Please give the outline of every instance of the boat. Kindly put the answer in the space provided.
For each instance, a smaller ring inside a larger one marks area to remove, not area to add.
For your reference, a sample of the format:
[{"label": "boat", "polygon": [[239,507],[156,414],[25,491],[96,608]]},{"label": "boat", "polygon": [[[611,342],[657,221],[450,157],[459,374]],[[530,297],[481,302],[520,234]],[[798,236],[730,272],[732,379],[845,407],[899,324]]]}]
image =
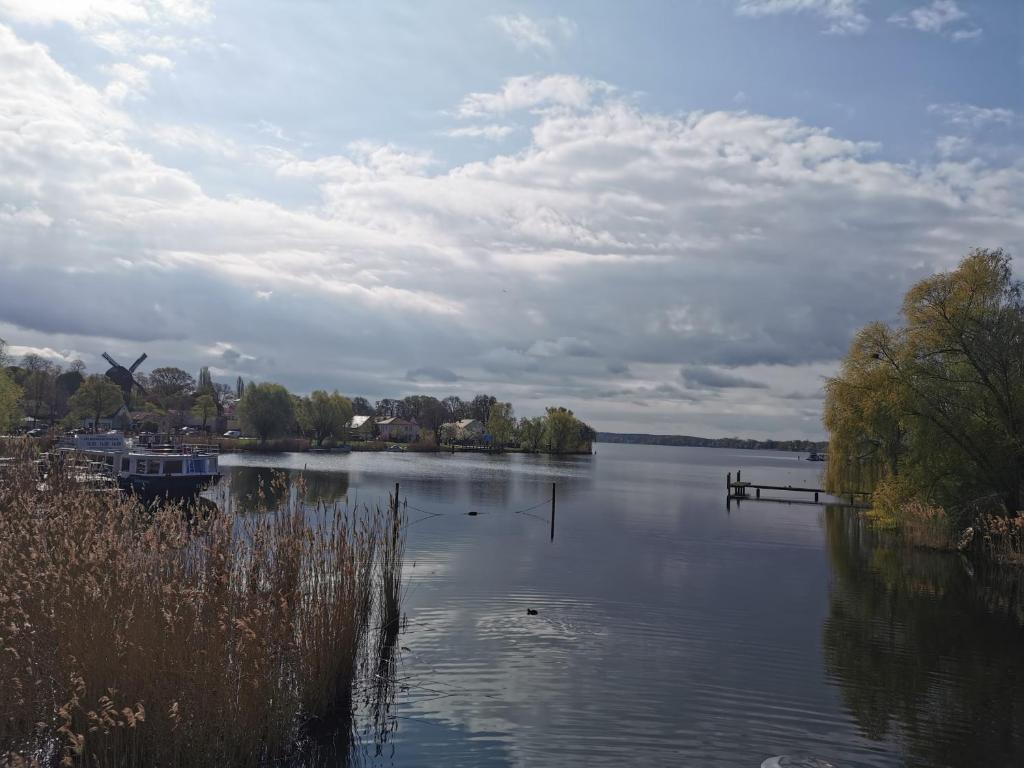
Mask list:
[{"label": "boat", "polygon": [[146,501],[162,498],[177,500],[191,499],[220,478],[218,470],[218,446],[185,443],[170,436],[155,435],[133,441],[117,431],[103,434],[79,434],[64,436],[57,445],[58,455],[65,461],[85,462],[110,476],[122,490],[132,493]]},{"label": "boat", "polygon": [[406,448],[400,445],[394,444],[385,449],[389,452],[405,452]]},{"label": "boat", "polygon": [[807,460],[810,461],[815,461],[822,462],[827,460],[827,455],[823,453],[812,452],[808,455]]}]

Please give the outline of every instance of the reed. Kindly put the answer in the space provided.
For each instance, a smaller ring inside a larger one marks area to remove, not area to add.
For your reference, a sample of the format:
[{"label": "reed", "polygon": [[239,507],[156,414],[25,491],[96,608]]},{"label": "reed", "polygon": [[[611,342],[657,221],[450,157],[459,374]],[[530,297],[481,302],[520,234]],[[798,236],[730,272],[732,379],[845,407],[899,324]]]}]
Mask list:
[{"label": "reed", "polygon": [[395,611],[383,589],[400,590],[402,535],[391,510],[350,510],[324,505],[305,510],[297,501],[257,515],[218,514],[205,519],[171,506],[149,511],[119,494],[90,494],[58,474],[41,487],[31,462],[26,459],[0,479],[0,653],[4,694],[0,699],[0,766],[258,766],[303,761],[312,724],[328,722],[343,738],[350,732],[353,688],[362,656],[376,651],[368,642],[378,602]]}]

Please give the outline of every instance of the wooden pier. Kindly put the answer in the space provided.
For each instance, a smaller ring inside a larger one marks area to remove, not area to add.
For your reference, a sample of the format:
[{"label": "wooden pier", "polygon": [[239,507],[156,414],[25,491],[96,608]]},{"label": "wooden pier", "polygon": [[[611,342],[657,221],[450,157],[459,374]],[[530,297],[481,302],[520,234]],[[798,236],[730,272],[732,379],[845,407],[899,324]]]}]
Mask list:
[{"label": "wooden pier", "polygon": [[[727,473],[727,501],[762,500],[762,496],[762,491],[779,491],[791,493],[804,493],[813,494],[813,501],[801,500],[805,503],[835,503],[819,501],[820,496],[826,496],[830,499],[838,499],[842,504],[848,499],[849,506],[867,507],[866,503],[857,499],[871,496],[869,492],[858,491],[837,493],[831,493],[825,489],[786,485],[787,486],[759,484],[742,481],[740,469],[736,474],[736,481],[732,480],[732,473]],[[765,497],[763,500],[769,501],[792,502],[793,498]]]}]

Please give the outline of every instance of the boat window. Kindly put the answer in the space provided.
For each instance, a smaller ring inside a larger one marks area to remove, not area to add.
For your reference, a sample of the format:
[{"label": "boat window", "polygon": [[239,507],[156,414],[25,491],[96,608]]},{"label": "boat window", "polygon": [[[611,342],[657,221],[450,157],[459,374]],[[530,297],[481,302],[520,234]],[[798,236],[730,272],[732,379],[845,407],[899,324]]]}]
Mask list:
[{"label": "boat window", "polygon": [[139,474],[147,474],[147,459],[138,459],[136,463],[136,472]]},{"label": "boat window", "polygon": [[121,463],[121,472],[129,472],[130,468],[130,460],[127,458],[122,458]]},{"label": "boat window", "polygon": [[178,460],[168,460],[164,462],[164,474],[181,474],[183,465],[182,460]]}]

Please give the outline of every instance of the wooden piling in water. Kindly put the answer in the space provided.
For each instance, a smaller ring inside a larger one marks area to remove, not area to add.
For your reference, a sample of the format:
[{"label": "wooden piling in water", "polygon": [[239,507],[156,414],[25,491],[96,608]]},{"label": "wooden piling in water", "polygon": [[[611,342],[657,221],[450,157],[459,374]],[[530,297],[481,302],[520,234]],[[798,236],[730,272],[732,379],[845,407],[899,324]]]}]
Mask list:
[{"label": "wooden piling in water", "polygon": [[552,486],[550,530],[550,541],[553,541],[555,530],[555,520],[556,498],[556,483],[552,482]]}]

